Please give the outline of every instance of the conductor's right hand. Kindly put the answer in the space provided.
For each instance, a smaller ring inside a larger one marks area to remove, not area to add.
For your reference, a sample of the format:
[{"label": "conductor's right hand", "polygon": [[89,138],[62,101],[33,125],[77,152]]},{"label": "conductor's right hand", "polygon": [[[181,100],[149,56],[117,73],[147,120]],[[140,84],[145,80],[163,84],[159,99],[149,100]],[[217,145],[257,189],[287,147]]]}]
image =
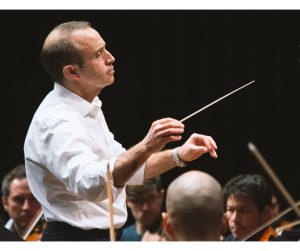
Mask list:
[{"label": "conductor's right hand", "polygon": [[143,139],[141,143],[144,144],[148,152],[153,153],[157,152],[162,150],[167,143],[181,140],[181,135],[184,131],[184,125],[179,121],[175,119],[169,118],[164,118],[153,122],[149,131],[145,138]]}]

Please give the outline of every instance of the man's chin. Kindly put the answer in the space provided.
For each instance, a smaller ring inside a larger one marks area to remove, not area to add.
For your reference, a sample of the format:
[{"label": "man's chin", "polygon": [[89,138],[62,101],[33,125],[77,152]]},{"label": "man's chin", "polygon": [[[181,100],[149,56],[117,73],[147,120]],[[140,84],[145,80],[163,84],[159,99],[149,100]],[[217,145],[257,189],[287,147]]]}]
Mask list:
[{"label": "man's chin", "polygon": [[233,232],[232,234],[235,239],[239,240],[245,236],[247,234],[245,232],[239,231],[237,232]]},{"label": "man's chin", "polygon": [[110,85],[114,83],[115,79],[116,78],[112,75],[107,79],[108,81],[106,82]]},{"label": "man's chin", "polygon": [[142,221],[143,226],[150,227],[153,225],[154,220],[151,216],[151,219],[149,216],[148,218],[144,218]]},{"label": "man's chin", "polygon": [[19,227],[23,228],[21,229],[26,229],[28,226],[30,222],[31,221],[27,221],[25,222],[23,221],[19,223]]},{"label": "man's chin", "polygon": [[105,86],[109,86],[113,84],[114,82],[114,80],[110,80],[112,81],[107,81],[105,84]]}]

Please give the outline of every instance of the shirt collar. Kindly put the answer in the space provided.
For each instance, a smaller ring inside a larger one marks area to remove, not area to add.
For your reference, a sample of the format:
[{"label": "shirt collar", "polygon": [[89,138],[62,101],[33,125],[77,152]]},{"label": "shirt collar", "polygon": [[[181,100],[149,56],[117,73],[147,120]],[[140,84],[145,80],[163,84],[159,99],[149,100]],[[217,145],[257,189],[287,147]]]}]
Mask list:
[{"label": "shirt collar", "polygon": [[12,218],[10,218],[5,225],[5,228],[10,229],[8,230],[14,231],[15,230],[14,227]]},{"label": "shirt collar", "polygon": [[54,87],[54,91],[59,97],[63,99],[63,101],[70,105],[76,110],[84,117],[88,116],[89,115],[93,117],[95,117],[101,109],[102,103],[98,96],[96,96],[92,102],[92,103],[89,102],[84,99],[68,89],[62,85],[55,82]]}]

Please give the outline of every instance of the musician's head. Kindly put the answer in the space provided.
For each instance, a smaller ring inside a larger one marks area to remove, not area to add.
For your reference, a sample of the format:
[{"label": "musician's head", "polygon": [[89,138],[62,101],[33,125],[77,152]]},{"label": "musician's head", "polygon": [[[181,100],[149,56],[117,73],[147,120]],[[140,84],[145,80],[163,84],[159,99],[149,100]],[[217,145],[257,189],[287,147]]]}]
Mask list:
[{"label": "musician's head", "polygon": [[40,205],[35,198],[32,193],[28,185],[25,169],[24,165],[18,165],[8,173],[4,178],[2,182],[2,202],[4,209],[8,214],[13,221],[13,226],[16,231],[21,235],[22,235],[28,225],[37,212],[40,207]]},{"label": "musician's head", "polygon": [[228,221],[230,231],[235,239],[239,240],[270,218],[270,210],[272,194],[270,186],[266,180],[262,175],[252,174],[247,174],[245,175],[239,175],[234,177],[224,186],[223,191],[224,201],[226,208],[226,217]]},{"label": "musician's head", "polygon": [[127,205],[130,209],[133,217],[138,225],[141,232],[144,232],[145,230],[154,231],[160,226],[161,222],[161,216],[162,208],[164,200],[164,190],[162,184],[161,177],[158,176],[153,178],[146,180],[143,185],[131,186],[126,186],[127,201]]},{"label": "musician's head", "polygon": [[220,239],[222,230],[224,206],[223,205],[222,189],[218,181],[208,174],[200,171],[193,170],[186,172],[175,179],[168,187],[166,198],[166,212],[163,216],[165,231],[170,235],[173,240],[184,241],[216,241]]}]

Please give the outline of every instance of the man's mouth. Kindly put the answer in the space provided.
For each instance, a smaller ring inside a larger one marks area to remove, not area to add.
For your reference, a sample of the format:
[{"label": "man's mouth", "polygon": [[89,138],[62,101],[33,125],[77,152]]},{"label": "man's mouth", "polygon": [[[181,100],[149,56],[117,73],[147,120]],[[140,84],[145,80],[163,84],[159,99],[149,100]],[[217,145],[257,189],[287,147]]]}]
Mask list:
[{"label": "man's mouth", "polygon": [[244,229],[240,226],[235,226],[230,228],[232,232],[236,232],[241,230]]},{"label": "man's mouth", "polygon": [[114,67],[113,67],[106,72],[109,74],[116,72],[114,71]]}]

